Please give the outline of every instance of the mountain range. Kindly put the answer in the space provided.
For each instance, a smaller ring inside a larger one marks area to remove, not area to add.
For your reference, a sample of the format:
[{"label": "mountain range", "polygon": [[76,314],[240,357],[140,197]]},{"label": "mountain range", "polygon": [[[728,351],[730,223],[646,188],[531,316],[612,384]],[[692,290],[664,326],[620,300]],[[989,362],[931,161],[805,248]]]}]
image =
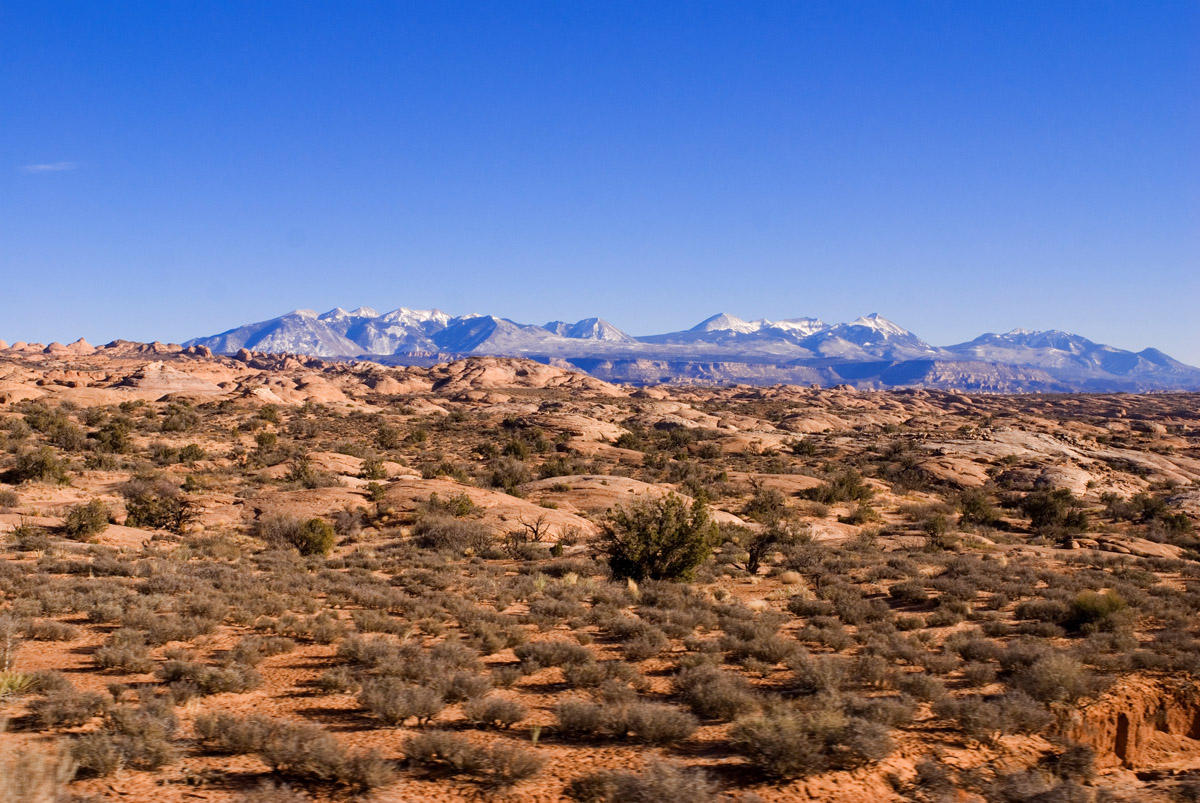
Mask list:
[{"label": "mountain range", "polygon": [[846,323],[828,324],[815,318],[745,320],[722,312],[686,330],[635,338],[601,318],[533,325],[489,315],[452,316],[439,310],[398,309],[382,314],[364,306],[351,311],[337,308],[323,314],[306,309],[186,342],[229,355],[244,349],[257,352],[298,354],[337,359],[364,359],[389,364],[429,364],[474,355],[521,357],[580,370],[609,381],[633,383],[847,384],[863,388],[924,387],[986,392],[1108,392],[1200,389],[1200,371],[1151,348],[1133,353],[1066,332],[1016,329],[1003,334],[984,334],[968,342],[936,347],[876,313]]}]

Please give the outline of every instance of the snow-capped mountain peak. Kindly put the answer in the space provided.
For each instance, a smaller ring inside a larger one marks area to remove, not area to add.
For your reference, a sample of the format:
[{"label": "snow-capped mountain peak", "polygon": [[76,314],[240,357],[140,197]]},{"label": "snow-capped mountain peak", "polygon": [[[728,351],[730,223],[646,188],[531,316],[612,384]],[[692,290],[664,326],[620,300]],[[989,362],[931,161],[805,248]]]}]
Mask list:
[{"label": "snow-capped mountain peak", "polygon": [[649,375],[658,382],[690,378],[706,381],[782,381],[839,383],[848,380],[868,386],[920,385],[929,382],[991,390],[1200,389],[1200,371],[1150,348],[1136,353],[1100,344],[1063,331],[1015,329],[1004,334],[985,334],[969,342],[937,348],[877,313],[830,326],[814,318],[746,320],[723,312],[687,330],[633,338],[599,317],[535,326],[489,315],[452,316],[437,309],[419,310],[402,307],[382,315],[367,306],[349,310],[337,308],[321,314],[307,308],[186,343],[205,346],[220,354],[233,354],[243,348],[262,352],[304,354],[319,357],[364,357],[402,363],[470,355],[522,356],[544,361],[564,360],[603,377],[614,377],[624,370],[636,382]]},{"label": "snow-capped mountain peak", "polygon": [[762,327],[763,321],[750,322],[733,315],[725,313],[720,313],[706,319],[689,330],[693,332],[719,332],[726,331],[740,333],[750,333],[758,331]]},{"label": "snow-capped mountain peak", "polygon": [[900,326],[876,313],[872,313],[867,316],[861,316],[853,321],[848,325],[866,327],[875,330],[885,337],[913,337],[912,333]]}]

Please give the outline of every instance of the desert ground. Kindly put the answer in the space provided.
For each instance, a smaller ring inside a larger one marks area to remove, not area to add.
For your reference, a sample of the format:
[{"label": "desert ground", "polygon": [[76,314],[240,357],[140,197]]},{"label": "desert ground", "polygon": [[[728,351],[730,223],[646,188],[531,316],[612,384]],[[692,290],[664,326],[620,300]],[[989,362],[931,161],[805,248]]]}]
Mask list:
[{"label": "desert ground", "polygon": [[938,391],[857,391],[850,388],[617,386],[552,365],[483,357],[420,369],[250,353],[221,358],[202,348],[120,342],[99,349],[82,342],[0,348],[0,802],[31,801],[651,801],[1200,801],[1200,395],[969,395]]}]

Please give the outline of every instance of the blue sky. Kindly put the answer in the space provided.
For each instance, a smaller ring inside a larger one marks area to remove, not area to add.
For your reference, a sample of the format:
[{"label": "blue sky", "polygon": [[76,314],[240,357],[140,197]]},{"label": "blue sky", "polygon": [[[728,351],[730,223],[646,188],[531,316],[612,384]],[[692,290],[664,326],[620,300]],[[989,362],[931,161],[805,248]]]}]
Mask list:
[{"label": "blue sky", "polygon": [[816,316],[835,322],[877,311],[940,345],[1014,327],[1064,329],[1125,348],[1156,347],[1200,365],[1200,5],[1193,2],[686,2],[435,2],[67,3],[2,0],[0,14],[0,339],[184,340],[303,307],[439,307],[451,313],[486,312],[534,323],[599,315],[635,335],[685,328],[720,310],[750,318]]}]

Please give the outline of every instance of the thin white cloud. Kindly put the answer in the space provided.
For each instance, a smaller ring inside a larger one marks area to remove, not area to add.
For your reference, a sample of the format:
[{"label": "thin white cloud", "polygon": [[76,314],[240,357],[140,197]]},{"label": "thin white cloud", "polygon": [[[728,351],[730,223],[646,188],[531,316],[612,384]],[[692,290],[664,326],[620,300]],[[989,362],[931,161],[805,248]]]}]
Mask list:
[{"label": "thin white cloud", "polygon": [[24,172],[33,173],[59,172],[73,170],[78,166],[74,162],[64,161],[60,162],[35,164],[24,165],[19,168]]}]

